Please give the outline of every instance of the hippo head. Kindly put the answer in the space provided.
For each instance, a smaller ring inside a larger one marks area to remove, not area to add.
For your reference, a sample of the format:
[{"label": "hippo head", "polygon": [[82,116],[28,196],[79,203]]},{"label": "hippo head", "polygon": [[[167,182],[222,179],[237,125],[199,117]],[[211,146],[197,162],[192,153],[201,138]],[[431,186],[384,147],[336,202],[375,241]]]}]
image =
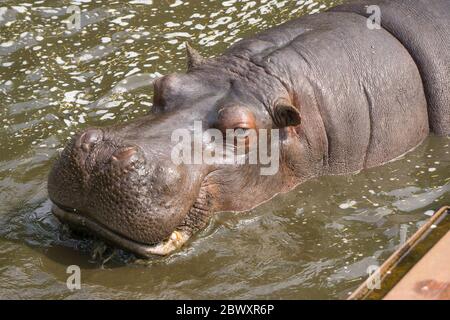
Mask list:
[{"label": "hippo head", "polygon": [[[308,144],[299,139],[300,125],[300,114],[289,94],[281,82],[271,77],[260,68],[241,57],[229,56],[203,60],[192,49],[188,49],[188,73],[166,75],[154,82],[154,103],[150,114],[132,122],[104,128],[91,128],[76,135],[63,151],[51,170],[48,183],[49,196],[54,204],[53,212],[62,221],[76,228],[82,228],[140,256],[169,253],[181,245],[196,231],[204,227],[212,213],[222,211],[241,211],[250,209],[279,193],[290,189],[305,176],[308,156]],[[189,155],[184,154],[191,147],[204,151],[219,146],[235,152],[238,144],[245,145],[233,161],[197,161],[195,151]],[[255,132],[258,139],[263,129],[267,138],[270,163],[242,161],[250,156],[251,145],[259,141],[247,132]],[[182,142],[182,133],[187,133],[192,140]],[[225,139],[227,133],[237,133],[232,139]],[[196,136],[195,130],[201,127],[202,134]],[[273,170],[262,174],[271,165]],[[271,146],[278,147],[279,151],[271,150]],[[180,155],[189,161],[180,161]]]}]

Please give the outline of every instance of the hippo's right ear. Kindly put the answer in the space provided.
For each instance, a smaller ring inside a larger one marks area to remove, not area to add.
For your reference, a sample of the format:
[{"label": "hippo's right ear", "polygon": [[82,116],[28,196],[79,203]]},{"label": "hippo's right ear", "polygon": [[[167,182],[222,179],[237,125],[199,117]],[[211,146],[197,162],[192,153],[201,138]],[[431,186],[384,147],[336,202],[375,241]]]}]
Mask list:
[{"label": "hippo's right ear", "polygon": [[204,63],[206,59],[203,57],[201,55],[197,50],[190,46],[188,42],[185,43],[186,49],[187,61],[187,65],[188,71]]},{"label": "hippo's right ear", "polygon": [[277,103],[274,108],[273,117],[275,125],[279,128],[287,127],[292,126],[296,126],[300,125],[301,121],[301,117],[298,109],[288,102],[283,100],[278,102]]}]

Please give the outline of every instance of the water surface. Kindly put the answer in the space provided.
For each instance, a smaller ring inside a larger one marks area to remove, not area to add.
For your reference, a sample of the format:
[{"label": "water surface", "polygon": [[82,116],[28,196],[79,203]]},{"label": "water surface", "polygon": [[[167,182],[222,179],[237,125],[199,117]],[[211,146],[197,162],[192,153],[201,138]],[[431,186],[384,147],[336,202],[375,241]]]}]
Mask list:
[{"label": "water surface", "polygon": [[[124,252],[103,251],[101,243],[72,234],[51,215],[46,188],[46,178],[52,161],[74,132],[90,127],[129,121],[146,113],[151,108],[152,92],[149,84],[151,79],[170,72],[185,70],[184,43],[187,39],[206,56],[215,56],[240,39],[298,16],[323,10],[332,5],[334,1],[182,1],[178,0],[90,1],[13,1],[0,3],[0,181],[0,298],[286,298],[291,299],[344,298],[364,280],[369,266],[379,264],[394,251],[401,241],[411,234],[429,217],[430,211],[450,202],[450,139],[431,136],[416,150],[395,162],[354,175],[328,177],[312,180],[248,213],[242,214],[223,213],[216,216],[206,230],[197,235],[183,250],[169,257],[140,262]],[[82,289],[71,292],[66,286],[66,267],[73,264],[82,267]],[[69,29],[64,21],[69,17],[66,8],[76,4],[81,10],[81,29]]]}]

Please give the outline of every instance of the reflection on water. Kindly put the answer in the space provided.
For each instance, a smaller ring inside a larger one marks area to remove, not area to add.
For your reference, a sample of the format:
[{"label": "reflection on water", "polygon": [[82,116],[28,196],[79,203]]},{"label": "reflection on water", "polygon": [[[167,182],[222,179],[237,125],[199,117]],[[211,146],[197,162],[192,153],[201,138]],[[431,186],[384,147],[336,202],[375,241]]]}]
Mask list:
[{"label": "reflection on water", "polygon": [[[146,113],[151,107],[151,79],[170,72],[185,70],[184,41],[188,40],[207,56],[216,55],[239,39],[306,13],[313,13],[329,7],[334,1],[188,1],[155,0],[111,1],[101,5],[96,1],[4,1],[0,6],[0,123],[0,298],[277,298],[344,298],[364,279],[368,266],[380,264],[400,243],[402,229],[410,236],[430,215],[430,211],[450,202],[450,139],[430,137],[418,148],[398,161],[354,175],[326,177],[310,181],[246,214],[221,214],[183,250],[169,257],[136,262],[127,253],[117,252],[106,262],[112,253],[111,248],[101,253],[98,242],[75,236],[59,224],[51,214],[46,189],[46,176],[54,156],[75,132],[86,127],[129,121]],[[77,263],[82,269],[82,290],[71,292],[66,288],[66,266]],[[69,18],[66,9],[71,3],[81,8],[81,29],[68,29],[64,20]]]}]

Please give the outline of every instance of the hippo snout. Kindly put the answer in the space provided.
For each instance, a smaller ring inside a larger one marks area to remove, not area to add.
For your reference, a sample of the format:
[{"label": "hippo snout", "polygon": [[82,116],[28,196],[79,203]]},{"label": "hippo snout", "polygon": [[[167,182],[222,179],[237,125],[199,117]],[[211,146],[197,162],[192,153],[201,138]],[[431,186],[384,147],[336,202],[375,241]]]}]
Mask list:
[{"label": "hippo snout", "polygon": [[155,244],[167,239],[182,222],[192,203],[180,196],[191,183],[190,176],[183,166],[175,166],[170,160],[163,157],[150,146],[121,138],[101,129],[88,129],[75,137],[66,147],[50,172],[48,183],[49,196],[58,209],[54,213],[62,222],[75,223],[69,215],[77,215],[83,219],[80,223],[89,226],[95,234],[109,232],[114,234],[116,241],[121,238],[143,244]]}]

